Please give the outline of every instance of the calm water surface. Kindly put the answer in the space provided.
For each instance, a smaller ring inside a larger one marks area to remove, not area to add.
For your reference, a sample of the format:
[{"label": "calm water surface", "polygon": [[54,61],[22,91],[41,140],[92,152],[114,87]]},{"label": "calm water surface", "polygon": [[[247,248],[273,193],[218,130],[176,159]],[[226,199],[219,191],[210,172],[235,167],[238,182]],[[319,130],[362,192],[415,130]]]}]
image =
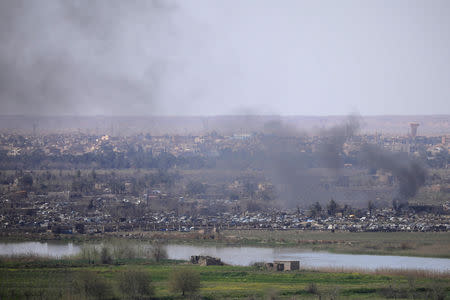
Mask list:
[{"label": "calm water surface", "polygon": [[412,269],[418,269],[444,271],[450,271],[450,259],[400,256],[364,255],[342,254],[337,254],[326,252],[314,252],[303,249],[289,248],[271,248],[249,247],[213,247],[178,245],[170,245],[167,249],[170,258],[177,259],[187,259],[192,255],[196,255],[201,254],[219,257],[226,263],[234,265],[248,265],[257,262],[270,262],[274,260],[299,260],[302,266],[315,267],[336,267],[369,269],[373,270],[379,268]]},{"label": "calm water surface", "polygon": [[[301,266],[316,267],[336,267],[369,269],[373,270],[379,268],[412,269],[418,269],[450,272],[450,259],[398,256],[363,255],[343,254],[337,254],[325,252],[314,252],[303,249],[289,248],[253,247],[232,247],[210,246],[182,245],[170,244],[166,247],[170,259],[179,259],[188,260],[191,255],[208,255],[221,258],[226,263],[234,265],[247,265],[257,262],[270,262],[276,260],[300,260]],[[18,243],[0,243],[0,255],[8,255],[31,254],[43,256],[60,257],[74,255],[80,252],[81,246],[72,243],[38,242],[22,242]]]}]

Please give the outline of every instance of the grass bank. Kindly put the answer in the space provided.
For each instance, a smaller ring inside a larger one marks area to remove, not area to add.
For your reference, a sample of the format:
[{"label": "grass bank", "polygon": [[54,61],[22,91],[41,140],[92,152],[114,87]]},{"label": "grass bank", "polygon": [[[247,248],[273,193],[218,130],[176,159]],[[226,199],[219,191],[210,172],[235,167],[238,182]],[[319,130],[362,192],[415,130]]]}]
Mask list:
[{"label": "grass bank", "polygon": [[89,299],[84,295],[86,284],[80,292],[80,281],[86,275],[90,281],[99,285],[91,284],[89,288],[103,289],[96,299],[124,299],[128,297],[119,290],[120,283],[129,270],[136,270],[149,276],[153,293],[153,298],[166,299],[180,298],[181,294],[173,292],[169,289],[169,280],[174,270],[190,270],[200,274],[200,288],[195,295],[204,299],[316,299],[356,299],[443,299],[450,298],[450,274],[426,272],[379,270],[375,272],[366,272],[362,270],[335,270],[325,269],[284,272],[269,271],[259,265],[247,267],[227,266],[205,266],[191,265],[184,262],[164,260],[159,262],[143,259],[132,259],[116,261],[110,264],[91,263],[79,258],[61,260],[27,257],[10,257],[0,259],[0,299]]}]

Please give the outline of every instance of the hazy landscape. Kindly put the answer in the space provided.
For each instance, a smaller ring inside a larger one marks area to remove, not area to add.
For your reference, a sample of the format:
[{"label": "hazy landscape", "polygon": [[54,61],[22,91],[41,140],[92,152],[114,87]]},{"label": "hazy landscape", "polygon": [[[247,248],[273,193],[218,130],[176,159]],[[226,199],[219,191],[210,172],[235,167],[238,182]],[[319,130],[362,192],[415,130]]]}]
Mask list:
[{"label": "hazy landscape", "polygon": [[[3,132],[10,131],[32,134],[34,129],[35,133],[66,133],[76,131],[89,134],[99,134],[99,133],[122,136],[144,133],[150,133],[154,135],[162,135],[166,134],[181,135],[193,134],[199,135],[214,131],[223,134],[260,132],[268,124],[279,122],[296,130],[300,133],[320,134],[320,130],[341,124],[348,116],[307,116],[249,115],[195,116],[134,116],[130,117],[112,116],[37,116],[15,115],[0,115],[0,126]],[[450,130],[449,115],[423,115],[387,116],[364,116],[360,129],[362,133],[374,134],[374,133],[394,135],[408,135],[410,122],[417,122],[421,124],[420,133],[426,136],[433,136],[446,135]]]},{"label": "hazy landscape", "polygon": [[450,101],[450,4],[445,1],[270,1],[93,0],[50,0],[46,1],[0,0],[0,299],[406,299],[450,299]]},{"label": "hazy landscape", "polygon": [[[318,118],[308,118],[312,124],[322,124],[321,128],[298,129],[296,118],[257,116],[191,117],[192,132],[183,134],[179,126],[187,120],[183,117],[102,118],[94,117],[7,117],[1,120],[23,120],[22,128],[9,121],[0,134],[1,237],[2,295],[15,298],[91,298],[98,299],[127,298],[130,292],[136,299],[178,297],[177,291],[207,298],[273,297],[280,298],[378,298],[438,298],[448,294],[450,208],[447,135],[436,133],[421,135],[423,123],[403,122],[403,134],[364,130],[365,116],[332,117],[326,124]],[[230,266],[191,266],[184,260],[197,255],[212,255]],[[300,260],[300,271],[276,272],[267,267],[267,262]],[[444,128],[449,118],[429,116],[424,123]],[[393,256],[419,256],[407,264]],[[186,290],[175,288],[176,277],[187,285]],[[388,117],[392,124],[402,124],[403,118]],[[23,289],[17,290],[18,282],[27,282]],[[138,126],[146,120],[157,125]],[[74,124],[84,124],[82,128],[73,129]],[[417,117],[403,117],[416,122]],[[20,271],[13,274],[11,267]]]}]

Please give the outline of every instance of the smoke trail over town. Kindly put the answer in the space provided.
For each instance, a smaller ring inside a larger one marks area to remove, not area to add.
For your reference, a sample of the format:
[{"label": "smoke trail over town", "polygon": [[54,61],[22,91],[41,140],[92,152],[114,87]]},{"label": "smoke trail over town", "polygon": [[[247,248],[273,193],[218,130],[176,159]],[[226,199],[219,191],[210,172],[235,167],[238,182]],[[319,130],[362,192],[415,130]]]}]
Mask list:
[{"label": "smoke trail over town", "polygon": [[345,142],[350,138],[357,133],[360,128],[360,119],[356,116],[349,116],[347,121],[341,124],[334,126],[329,129],[321,131],[320,135],[324,137],[324,141],[321,145],[319,150],[319,154],[322,161],[324,161],[326,167],[332,169],[336,170],[343,166],[343,163],[341,157],[342,148]]},{"label": "smoke trail over town", "polygon": [[[344,165],[343,158],[343,147],[353,136],[357,135],[363,121],[360,117],[354,115],[348,117],[345,122],[319,131],[319,138],[323,141],[319,144],[317,153],[307,153],[299,151],[298,145],[290,143],[284,143],[280,137],[287,136],[296,136],[300,138],[305,135],[291,127],[278,123],[267,124],[266,130],[270,133],[264,140],[264,147],[265,151],[262,167],[266,175],[277,185],[280,198],[281,205],[290,207],[300,205],[310,204],[314,202],[325,202],[332,198],[346,201],[345,197],[363,199],[369,196],[356,190],[349,191],[344,196],[332,190],[322,181],[324,174],[336,180],[342,175],[341,171]],[[360,168],[373,169],[379,169],[390,172],[395,178],[398,185],[398,192],[391,197],[400,204],[407,204],[408,199],[415,196],[418,190],[425,182],[427,172],[423,165],[417,160],[404,153],[394,153],[383,149],[376,145],[364,144],[359,149],[359,156]],[[322,168],[322,173],[311,172],[311,168]],[[276,135],[270,134],[276,131]]]},{"label": "smoke trail over town", "polygon": [[281,137],[289,137],[296,136],[300,139],[306,136],[306,132],[301,132],[292,127],[281,123],[273,122],[267,124],[264,128],[268,134],[263,143],[265,151],[262,167],[268,177],[277,185],[280,198],[281,204],[290,207],[300,205],[310,204],[317,201],[322,202],[327,201],[335,195],[320,181],[323,174],[319,174],[311,172],[311,168],[322,168],[323,172],[329,173],[333,177],[339,177],[339,171],[344,165],[342,158],[343,145],[350,138],[355,135],[360,127],[360,118],[356,116],[349,116],[346,121],[330,128],[320,130],[319,135],[322,141],[319,145],[318,151],[314,153],[308,153],[303,151],[299,148],[299,144],[293,143],[292,139],[285,140]]},{"label": "smoke trail over town", "polygon": [[[357,1],[326,5],[312,1],[276,1],[264,0],[259,2],[150,0],[108,1],[50,0],[46,1],[2,0],[0,4],[0,98],[3,114],[72,115],[208,115],[239,114],[248,109],[260,114],[303,115],[344,115],[351,111],[358,111],[364,115],[387,114],[449,113],[447,103],[449,72],[448,50],[450,43],[448,14],[450,7],[446,1],[437,1],[430,4],[419,1],[390,3],[372,2],[362,5]],[[435,106],[422,101],[432,94]]]},{"label": "smoke trail over town", "polygon": [[[373,58],[355,63],[342,54],[349,48],[356,54],[371,56],[371,51],[360,43],[350,42],[356,37],[360,42],[367,34],[348,24],[342,12],[318,11],[316,5],[287,2],[275,7],[269,0],[256,6],[244,3],[237,5],[226,2],[198,2],[133,0],[128,2],[99,0],[94,2],[49,0],[44,2],[18,0],[0,2],[0,96],[3,112],[7,114],[72,115],[226,114],[231,112],[276,113],[280,111],[308,113],[312,107],[326,99],[336,104],[335,112],[350,111],[350,107],[344,98],[362,99],[357,87],[379,82]],[[319,130],[320,141],[314,154],[300,151],[298,145],[283,141],[282,136],[305,136],[298,128],[275,120],[264,125],[264,154],[257,164],[277,185],[287,203],[294,204],[300,201],[327,201],[334,194],[321,179],[321,174],[311,174],[310,168],[322,168],[333,177],[339,177],[343,166],[342,153],[344,144],[358,132],[361,120],[354,116],[340,124]],[[388,170],[399,180],[399,198],[406,199],[415,195],[418,188],[423,184],[425,173],[419,165],[406,159],[400,162],[387,153],[363,146],[363,156],[370,167]],[[344,45],[334,43],[328,31],[316,30],[315,25],[330,20],[324,26],[337,25],[329,18],[318,18],[334,14],[339,20],[337,30]],[[403,30],[396,27],[396,31],[387,26],[392,35],[385,34],[385,45],[393,48],[393,42]],[[345,11],[362,19],[368,12],[348,6]],[[365,76],[367,81],[359,82],[361,63],[368,70],[375,71]],[[250,117],[242,120],[241,128],[257,128]],[[430,63],[435,63],[443,56],[423,54],[424,60],[434,57]],[[366,31],[374,33],[374,29],[365,23],[361,22]],[[373,95],[362,96],[372,106]],[[340,55],[329,52],[326,48],[334,48]],[[417,7],[409,10],[414,17]],[[384,84],[384,91],[389,91],[389,84]],[[381,61],[386,65],[396,65],[392,62]],[[345,76],[338,75],[344,68]],[[319,63],[312,63],[314,56]],[[403,26],[407,25],[410,20],[405,20]],[[391,9],[404,9],[400,6]]]},{"label": "smoke trail over town", "polygon": [[129,114],[137,111],[150,112],[156,104],[155,99],[158,88],[158,81],[162,76],[166,56],[165,52],[170,40],[168,17],[174,8],[168,3],[156,1],[101,1],[88,2],[72,0],[66,1],[19,1],[0,1],[0,96],[3,113],[60,114]]},{"label": "smoke trail over town", "polygon": [[402,204],[406,203],[408,199],[416,195],[419,188],[425,183],[426,175],[426,171],[422,165],[417,161],[408,157],[403,153],[390,153],[374,145],[369,145],[367,144],[362,146],[361,151],[362,160],[365,162],[368,167],[373,168],[382,169],[391,172],[398,182],[398,195],[394,195],[394,199]]}]

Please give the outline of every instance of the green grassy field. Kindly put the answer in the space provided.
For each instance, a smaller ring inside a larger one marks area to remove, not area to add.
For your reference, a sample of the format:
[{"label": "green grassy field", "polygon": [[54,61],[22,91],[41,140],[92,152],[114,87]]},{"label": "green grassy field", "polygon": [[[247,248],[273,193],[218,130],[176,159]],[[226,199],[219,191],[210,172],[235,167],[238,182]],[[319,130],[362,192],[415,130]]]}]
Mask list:
[{"label": "green grassy field", "polygon": [[0,299],[83,299],[76,283],[81,274],[88,272],[102,279],[109,291],[102,299],[124,299],[126,295],[121,294],[117,287],[120,276],[124,271],[132,269],[143,271],[151,277],[155,293],[153,298],[163,298],[167,299],[180,298],[181,294],[170,291],[168,281],[172,272],[181,269],[191,270],[200,274],[201,286],[195,297],[206,299],[234,299],[238,298],[275,299],[415,299],[450,299],[450,275],[415,271],[394,272],[385,270],[372,273],[366,273],[347,271],[336,272],[323,270],[319,271],[305,270],[286,272],[269,271],[259,266],[246,267],[226,266],[199,266],[177,261],[166,261],[158,263],[140,259],[119,262],[109,265],[98,264],[90,265],[84,260],[54,260],[34,258],[1,258],[0,263]]}]

